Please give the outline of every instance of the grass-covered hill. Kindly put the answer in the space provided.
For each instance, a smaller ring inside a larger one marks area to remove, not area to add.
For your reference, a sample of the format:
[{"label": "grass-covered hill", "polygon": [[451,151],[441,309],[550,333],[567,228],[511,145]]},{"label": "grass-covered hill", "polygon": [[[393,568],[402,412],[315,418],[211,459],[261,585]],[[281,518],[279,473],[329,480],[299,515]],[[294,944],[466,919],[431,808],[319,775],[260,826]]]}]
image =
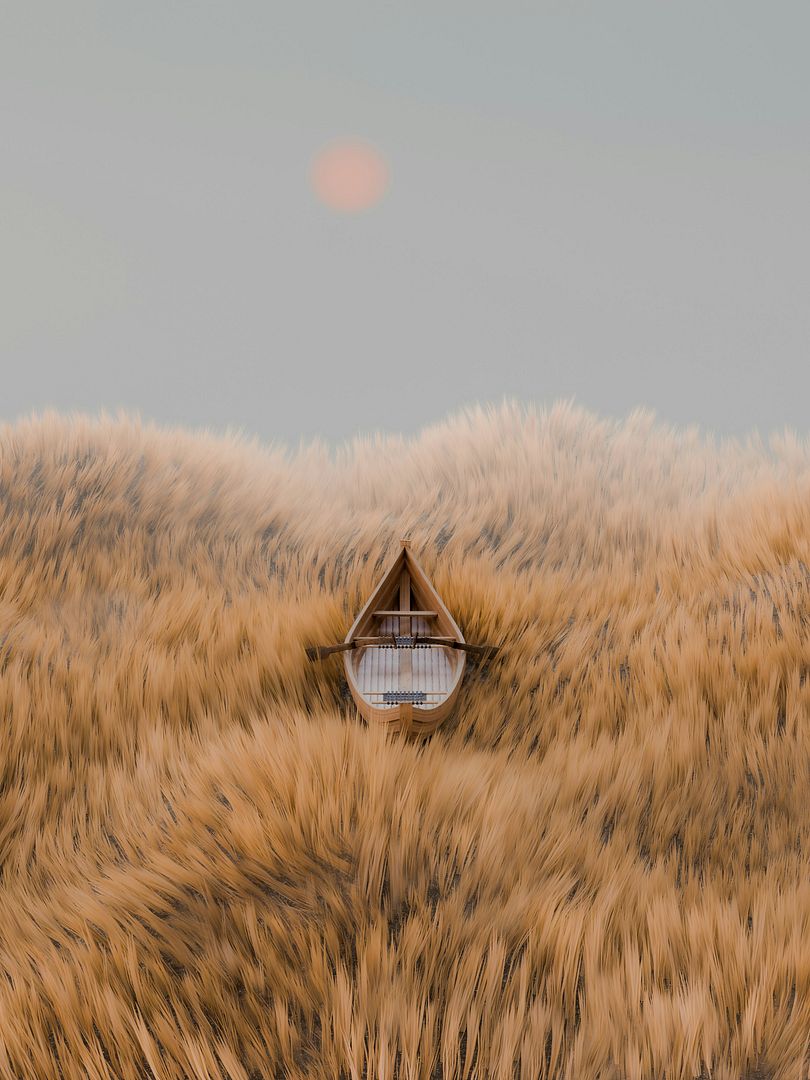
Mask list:
[{"label": "grass-covered hill", "polygon": [[[39,416],[0,429],[0,1070],[4,1078],[457,1078],[609,1080],[807,1077],[810,1050],[810,447],[792,438],[717,444],[658,426],[645,412],[613,424],[566,405],[544,413],[507,406],[460,414],[412,439],[360,440],[332,455],[324,446],[268,450],[244,440],[157,430],[130,419]],[[503,655],[483,670],[470,665],[456,717],[420,746],[363,726],[343,688],[341,659],[308,664],[305,645],[338,640],[405,534],[470,641],[503,641]]]}]

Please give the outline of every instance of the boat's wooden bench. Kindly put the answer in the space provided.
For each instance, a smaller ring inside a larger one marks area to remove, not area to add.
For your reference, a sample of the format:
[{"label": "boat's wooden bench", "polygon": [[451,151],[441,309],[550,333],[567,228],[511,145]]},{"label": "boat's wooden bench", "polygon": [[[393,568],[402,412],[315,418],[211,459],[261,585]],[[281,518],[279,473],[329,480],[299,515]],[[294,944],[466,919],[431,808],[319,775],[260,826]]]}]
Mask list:
[{"label": "boat's wooden bench", "polygon": [[442,700],[447,694],[441,691],[399,690],[389,690],[387,691],[370,691],[367,696],[374,699],[381,698],[383,704],[390,704],[411,703],[424,704],[435,703],[435,699]]},{"label": "boat's wooden bench", "polygon": [[362,636],[353,639],[356,647],[376,647],[415,648],[421,644],[428,645],[451,645],[456,639],[448,636],[444,637],[431,637],[424,643],[422,637],[411,635],[388,634],[390,635]]},{"label": "boat's wooden bench", "polygon": [[393,617],[406,618],[419,617],[429,619],[437,618],[439,614],[435,611],[427,610],[377,610],[372,613],[375,618],[384,618]]}]

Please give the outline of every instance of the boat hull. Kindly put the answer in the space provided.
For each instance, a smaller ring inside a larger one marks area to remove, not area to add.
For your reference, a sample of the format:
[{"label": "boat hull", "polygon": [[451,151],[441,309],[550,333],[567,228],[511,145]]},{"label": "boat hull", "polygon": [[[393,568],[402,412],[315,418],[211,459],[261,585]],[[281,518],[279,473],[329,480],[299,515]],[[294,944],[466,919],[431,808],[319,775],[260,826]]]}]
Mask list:
[{"label": "boat hull", "polygon": [[[353,647],[343,654],[347,683],[359,712],[369,724],[379,724],[391,730],[413,735],[430,734],[451,715],[456,706],[465,668],[465,652],[452,646],[464,642],[464,637],[441,598],[407,545],[403,544],[401,551],[371,595],[344,640]],[[439,639],[442,643],[425,643],[423,638]]]}]

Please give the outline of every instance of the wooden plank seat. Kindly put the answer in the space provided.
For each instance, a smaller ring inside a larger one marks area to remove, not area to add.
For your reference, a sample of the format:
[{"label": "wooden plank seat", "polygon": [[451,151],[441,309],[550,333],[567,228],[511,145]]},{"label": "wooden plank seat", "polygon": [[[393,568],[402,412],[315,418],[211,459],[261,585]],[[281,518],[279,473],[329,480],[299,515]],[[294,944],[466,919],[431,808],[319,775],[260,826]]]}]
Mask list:
[{"label": "wooden plank seat", "polygon": [[427,618],[438,618],[438,612],[429,610],[375,610],[372,617],[379,618],[397,617],[404,618],[418,617]]},{"label": "wooden plank seat", "polygon": [[390,690],[392,691],[367,691],[368,700],[374,700],[379,704],[393,704],[403,702],[422,703],[428,705],[435,705],[447,696],[447,691]]},{"label": "wooden plank seat", "polygon": [[418,635],[400,635],[392,633],[372,636],[359,636],[353,640],[354,647],[359,648],[365,647],[414,648],[433,645],[446,645],[451,646],[456,639],[449,636],[441,637],[432,637],[425,639]]}]

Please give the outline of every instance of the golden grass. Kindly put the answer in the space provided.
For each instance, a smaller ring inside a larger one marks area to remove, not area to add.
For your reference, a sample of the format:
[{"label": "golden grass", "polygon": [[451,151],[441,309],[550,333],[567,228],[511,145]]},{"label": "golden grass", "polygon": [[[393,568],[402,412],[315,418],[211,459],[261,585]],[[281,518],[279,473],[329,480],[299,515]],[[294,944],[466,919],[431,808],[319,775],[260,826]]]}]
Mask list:
[{"label": "golden grass", "polygon": [[[413,439],[359,440],[332,457],[323,446],[266,450],[245,440],[159,431],[128,418],[35,417],[0,430],[0,703],[3,719],[0,814],[0,1077],[315,1078],[683,1078],[806,1078],[810,1061],[810,645],[810,447],[791,437],[717,445],[658,426],[642,411],[615,425],[564,404],[544,413],[510,406],[465,412]],[[304,645],[339,639],[405,533],[470,641],[504,641],[504,657],[467,675],[457,716],[421,747],[362,726],[342,689],[340,658],[308,665]]]}]

